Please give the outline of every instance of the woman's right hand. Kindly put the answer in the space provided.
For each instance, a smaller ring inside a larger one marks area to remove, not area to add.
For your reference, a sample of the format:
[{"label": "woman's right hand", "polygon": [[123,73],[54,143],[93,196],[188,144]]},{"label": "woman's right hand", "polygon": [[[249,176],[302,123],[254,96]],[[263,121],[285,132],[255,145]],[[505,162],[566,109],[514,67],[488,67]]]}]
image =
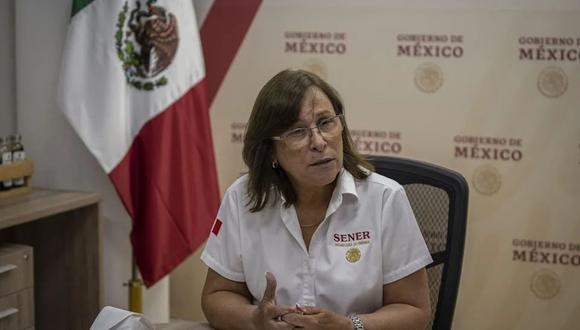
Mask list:
[{"label": "woman's right hand", "polygon": [[296,313],[297,311],[295,307],[291,306],[278,306],[276,303],[275,294],[277,282],[275,277],[272,273],[268,272],[265,274],[266,280],[266,286],[262,300],[257,306],[257,307],[252,318],[255,328],[259,330],[268,330],[272,329],[281,330],[287,329],[289,330],[294,328],[294,326],[282,320],[282,316],[289,313]]}]

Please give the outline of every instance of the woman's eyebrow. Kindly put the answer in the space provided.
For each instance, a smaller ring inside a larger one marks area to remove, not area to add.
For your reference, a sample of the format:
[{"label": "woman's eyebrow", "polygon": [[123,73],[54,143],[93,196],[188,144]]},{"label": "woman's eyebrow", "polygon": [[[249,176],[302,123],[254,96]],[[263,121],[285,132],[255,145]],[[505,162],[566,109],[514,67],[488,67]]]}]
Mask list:
[{"label": "woman's eyebrow", "polygon": [[303,128],[307,126],[305,122],[303,120],[299,120],[295,122],[290,128],[291,129],[299,128]]},{"label": "woman's eyebrow", "polygon": [[335,112],[333,110],[327,109],[322,111],[317,114],[316,115],[316,119],[320,119],[319,118],[331,115],[335,115]]},{"label": "woman's eyebrow", "polygon": [[[320,118],[325,117],[331,115],[335,115],[335,111],[330,109],[326,109],[316,114],[315,115],[315,121],[319,120]],[[308,126],[303,119],[298,119],[291,127],[290,129],[299,128],[305,128]]]}]

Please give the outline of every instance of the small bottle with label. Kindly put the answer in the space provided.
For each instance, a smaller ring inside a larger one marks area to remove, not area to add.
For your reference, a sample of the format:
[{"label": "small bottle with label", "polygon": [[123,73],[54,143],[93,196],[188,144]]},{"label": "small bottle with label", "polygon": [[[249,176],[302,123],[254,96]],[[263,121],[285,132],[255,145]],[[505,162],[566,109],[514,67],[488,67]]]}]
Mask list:
[{"label": "small bottle with label", "polygon": [[[21,142],[21,136],[22,135],[19,134],[11,136],[10,144],[12,155],[12,161],[15,163],[26,159],[24,148]],[[14,179],[13,180],[12,184],[14,188],[21,187],[25,185],[25,177],[19,177]]]},{"label": "small bottle with label", "polygon": [[[8,141],[8,137],[4,138],[0,137],[0,164],[4,165],[12,163],[12,154],[10,146]],[[12,188],[12,179],[1,181],[0,182],[0,190],[8,190]]]}]

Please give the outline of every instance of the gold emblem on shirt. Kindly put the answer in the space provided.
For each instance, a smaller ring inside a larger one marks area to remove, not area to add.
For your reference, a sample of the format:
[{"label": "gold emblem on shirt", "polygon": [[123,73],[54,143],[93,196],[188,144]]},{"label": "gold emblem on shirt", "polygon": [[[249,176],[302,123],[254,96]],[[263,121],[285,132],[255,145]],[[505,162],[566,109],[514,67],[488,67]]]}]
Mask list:
[{"label": "gold emblem on shirt", "polygon": [[352,248],[350,248],[346,253],[345,257],[348,262],[353,263],[358,262],[361,256],[361,252],[358,248],[354,247]]}]

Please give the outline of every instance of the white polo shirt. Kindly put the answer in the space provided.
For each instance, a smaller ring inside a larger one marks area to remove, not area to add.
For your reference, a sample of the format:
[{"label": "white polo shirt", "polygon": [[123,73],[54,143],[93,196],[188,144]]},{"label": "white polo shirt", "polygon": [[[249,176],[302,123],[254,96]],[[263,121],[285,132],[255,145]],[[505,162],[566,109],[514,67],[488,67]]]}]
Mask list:
[{"label": "white polo shirt", "polygon": [[343,169],[340,174],[324,220],[313,234],[308,252],[303,239],[294,206],[285,208],[281,199],[252,214],[247,207],[247,175],[241,177],[226,191],[211,233],[201,258],[208,266],[222,276],[233,281],[245,282],[255,302],[260,301],[265,289],[265,271],[273,272],[277,280],[276,299],[278,304],[293,305],[297,303],[325,308],[344,315],[355,313],[372,313],[382,306],[382,285],[398,280],[428,265],[432,260],[414,217],[403,187],[389,178],[373,173],[365,180],[354,179],[350,173]]}]

